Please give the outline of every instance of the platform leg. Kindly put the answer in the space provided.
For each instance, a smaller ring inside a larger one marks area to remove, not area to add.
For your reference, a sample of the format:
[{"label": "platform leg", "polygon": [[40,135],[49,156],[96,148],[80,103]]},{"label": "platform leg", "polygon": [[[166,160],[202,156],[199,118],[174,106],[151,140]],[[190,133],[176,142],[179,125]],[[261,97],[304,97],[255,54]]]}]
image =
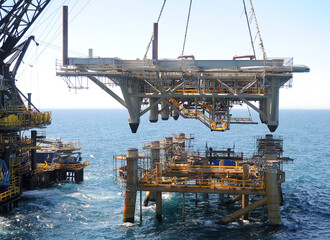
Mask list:
[{"label": "platform leg", "polygon": [[208,193],[203,193],[203,199],[205,202],[208,198]]},{"label": "platform leg", "polygon": [[266,187],[266,193],[268,201],[267,200],[269,224],[273,225],[277,225],[281,223],[280,209],[279,202],[279,193],[277,181],[277,170],[275,169],[270,169],[265,173]]},{"label": "platform leg", "polygon": [[[248,180],[249,178],[249,166],[247,165],[243,165],[243,180]],[[242,197],[242,208],[244,208],[248,206],[249,204],[249,195],[243,194]],[[248,211],[246,214],[242,215],[242,220],[248,220]]]},{"label": "platform leg", "polygon": [[142,191],[140,191],[140,222],[142,222]]},{"label": "platform leg", "polygon": [[185,195],[183,192],[182,197],[183,195],[182,206],[182,221],[185,222]]},{"label": "platform leg", "polygon": [[162,192],[155,192],[156,198],[156,219],[159,221],[163,220],[162,219]]},{"label": "platform leg", "polygon": [[136,201],[137,183],[138,175],[138,150],[134,148],[131,148],[127,149],[127,182],[125,198],[124,209],[123,218],[123,222],[134,222],[135,209]]}]

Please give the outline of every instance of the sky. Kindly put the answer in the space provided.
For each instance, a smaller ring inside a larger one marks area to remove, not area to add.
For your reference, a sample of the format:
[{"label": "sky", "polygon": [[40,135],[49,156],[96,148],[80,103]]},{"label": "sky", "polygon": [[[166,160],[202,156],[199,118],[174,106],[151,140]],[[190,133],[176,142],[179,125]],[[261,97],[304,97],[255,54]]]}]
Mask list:
[{"label": "sky", "polygon": [[[130,59],[143,58],[152,33],[152,23],[156,22],[164,0],[53,0],[29,30],[25,36],[34,35],[39,45],[31,44],[17,75],[17,85],[23,93],[32,92],[32,101],[41,110],[60,108],[121,108],[121,105],[90,81],[88,90],[69,90],[64,80],[56,75],[56,61],[62,59],[61,47],[62,43],[62,5],[68,5],[69,11],[69,57],[87,57],[88,49],[92,48],[95,57],[118,57],[124,59]],[[330,1],[324,0],[311,1],[303,0],[254,0],[253,2],[267,57],[284,57],[293,58],[294,65],[304,64],[312,70],[308,73],[294,73],[292,88],[282,88],[280,92],[280,109],[330,109],[330,78],[328,73],[330,50]],[[185,50],[185,54],[193,54],[196,59],[231,59],[235,55],[252,54],[248,30],[241,0],[193,0]],[[190,0],[167,0],[159,25],[159,58],[170,58],[174,59],[181,54],[189,5]],[[257,38],[255,44],[258,59],[262,59],[262,53]],[[256,30],[252,21],[252,35],[256,37]],[[249,0],[245,1],[250,15]],[[119,88],[112,89],[119,94]]]}]

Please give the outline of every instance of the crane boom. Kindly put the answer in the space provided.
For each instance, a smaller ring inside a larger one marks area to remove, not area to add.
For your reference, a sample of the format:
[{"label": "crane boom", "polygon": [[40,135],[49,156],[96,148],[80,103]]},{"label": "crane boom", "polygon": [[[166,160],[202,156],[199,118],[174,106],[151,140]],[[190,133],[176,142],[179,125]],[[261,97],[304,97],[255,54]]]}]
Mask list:
[{"label": "crane boom", "polygon": [[37,18],[40,14],[46,7],[51,0],[27,0],[23,1],[15,0],[11,2],[11,4],[6,1],[0,1],[0,47],[0,54],[1,66],[3,63],[4,59],[8,57],[12,52],[12,50],[21,39],[22,37]]},{"label": "crane boom", "polygon": [[3,89],[0,93],[0,109],[5,109],[11,105],[22,105],[23,101],[21,97],[22,93],[17,88],[15,82],[15,76],[26,52],[30,42],[34,40],[34,36],[30,36],[27,40],[21,41],[23,36],[45,8],[49,4],[51,0],[14,0],[10,1],[0,0],[0,72],[0,88]]}]

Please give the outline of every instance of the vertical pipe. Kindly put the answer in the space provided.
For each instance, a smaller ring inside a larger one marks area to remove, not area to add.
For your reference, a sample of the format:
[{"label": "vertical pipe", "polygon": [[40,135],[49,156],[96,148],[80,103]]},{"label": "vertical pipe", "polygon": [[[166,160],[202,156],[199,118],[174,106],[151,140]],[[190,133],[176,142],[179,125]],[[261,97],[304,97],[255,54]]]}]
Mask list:
[{"label": "vertical pipe", "polygon": [[132,80],[128,82],[127,86],[123,85],[120,85],[122,89],[123,96],[127,105],[127,107],[129,114],[129,120],[128,118],[129,123],[132,133],[136,133],[140,120],[140,115],[139,117],[141,106],[141,99],[138,97],[131,96],[134,94],[139,93],[140,87],[139,82],[137,82]]},{"label": "vertical pipe", "polygon": [[172,147],[173,143],[173,138],[171,137],[166,137],[165,140],[165,160],[166,162],[170,161],[171,158],[172,160],[173,154],[173,150],[172,152],[173,146]]},{"label": "vertical pipe", "polygon": [[174,107],[172,107],[172,109],[171,113],[174,120],[178,120],[178,119],[180,115],[179,116],[179,111]]},{"label": "vertical pipe", "polygon": [[162,219],[162,192],[156,192],[156,218],[159,221],[163,220]]},{"label": "vertical pipe", "polygon": [[142,222],[142,191],[140,191],[140,222]]},{"label": "vertical pipe", "polygon": [[[156,219],[160,221],[161,219],[162,221],[162,192],[156,192]],[[156,164],[156,176],[157,180],[156,182],[162,178],[162,163],[158,162]]]},{"label": "vertical pipe", "polygon": [[182,205],[182,217],[183,217],[182,221],[185,222],[185,195],[186,194],[182,193],[183,194],[183,198],[182,202],[183,200]]},{"label": "vertical pipe", "polygon": [[162,100],[164,101],[161,101],[161,119],[164,120],[168,120],[169,118],[169,106],[166,100]]},{"label": "vertical pipe", "polygon": [[32,93],[27,93],[28,97],[28,109],[30,112],[31,108],[31,97]]},{"label": "vertical pipe", "polygon": [[161,180],[162,176],[162,163],[158,162],[156,164],[156,177],[157,181],[160,180]]},{"label": "vertical pipe", "polygon": [[277,158],[277,153],[274,140],[272,134],[266,134],[265,139],[265,159],[268,160],[276,160]]},{"label": "vertical pipe", "polygon": [[63,6],[63,43],[63,54],[62,65],[64,66],[68,65],[68,6]]},{"label": "vertical pipe", "polygon": [[134,222],[134,218],[136,201],[137,184],[138,176],[138,150],[135,148],[128,148],[126,158],[127,156],[127,183],[126,190],[124,207],[123,222]]},{"label": "vertical pipe", "polygon": [[203,193],[203,199],[205,202],[208,198],[208,193]]},{"label": "vertical pipe", "polygon": [[275,132],[276,128],[277,129],[279,122],[279,92],[280,84],[278,79],[272,79],[272,87],[268,89],[268,93],[272,94],[271,95],[271,98],[268,98],[267,101],[267,126],[271,132]]},{"label": "vertical pipe", "polygon": [[[158,104],[154,105],[156,106],[150,108],[149,113],[149,121],[153,123],[156,123],[158,120]],[[149,101],[150,106],[151,106],[158,100],[155,98],[150,98]]]},{"label": "vertical pipe", "polygon": [[153,26],[153,32],[152,49],[152,61],[155,62],[158,60],[158,23],[154,23]]},{"label": "vertical pipe", "polygon": [[[37,169],[36,154],[36,149],[31,149],[31,170],[33,171]],[[35,130],[31,131],[31,142],[32,146],[36,146],[37,131],[33,131]]]},{"label": "vertical pipe", "polygon": [[268,209],[268,213],[269,223],[272,225],[277,225],[281,223],[280,209],[279,202],[279,198],[278,193],[279,195],[277,180],[277,170],[275,169],[267,169],[269,170],[265,172],[266,190],[267,201]]},{"label": "vertical pipe", "polygon": [[158,141],[153,141],[150,143],[151,151],[151,156],[149,157],[151,157],[150,161],[151,159],[151,164],[150,168],[152,169],[149,169],[153,172],[156,168],[156,163],[160,162],[160,142]]},{"label": "vertical pipe", "polygon": [[89,58],[93,58],[93,49],[89,49],[89,52],[88,50],[89,56],[88,54]]},{"label": "vertical pipe", "polygon": [[[154,177],[154,172],[156,169],[156,164],[160,162],[160,142],[158,141],[153,141],[151,142],[150,143],[151,151],[150,162],[150,168],[152,176]],[[150,192],[149,196],[148,201],[155,201],[156,197],[156,192]]]},{"label": "vertical pipe", "polygon": [[185,148],[185,133],[179,133],[178,136],[179,145],[182,149],[184,152]]},{"label": "vertical pipe", "polygon": [[224,193],[220,193],[219,195],[219,199],[220,201],[224,201]]},{"label": "vertical pipe", "polygon": [[[245,164],[244,166],[243,164],[243,180],[248,180],[249,178],[249,166]],[[242,208],[244,208],[248,206],[249,204],[249,195],[243,194],[242,197]],[[248,220],[248,213],[247,213],[243,215],[242,216],[242,220]]]},{"label": "vertical pipe", "polygon": [[136,81],[130,79],[124,83],[119,85],[121,89],[124,100],[126,104],[126,107],[128,111],[129,115],[128,122],[131,129],[132,133],[136,133],[140,122],[140,115],[139,117],[141,106],[141,98],[133,96],[131,95],[138,93],[139,93],[140,87],[140,83]]}]

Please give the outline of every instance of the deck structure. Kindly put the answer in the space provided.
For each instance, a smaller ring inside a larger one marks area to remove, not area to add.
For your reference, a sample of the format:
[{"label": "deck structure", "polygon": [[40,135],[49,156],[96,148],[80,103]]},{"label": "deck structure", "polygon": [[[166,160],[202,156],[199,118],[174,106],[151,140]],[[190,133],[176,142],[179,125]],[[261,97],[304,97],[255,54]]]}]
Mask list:
[{"label": "deck structure", "polygon": [[[168,120],[170,115],[176,120],[179,116],[192,119],[197,119],[213,131],[224,131],[230,129],[230,124],[249,124],[254,123],[251,118],[231,118],[230,109],[236,104],[245,104],[258,112],[262,123],[266,124],[271,132],[275,131],[279,123],[279,89],[286,84],[289,86],[294,73],[301,72],[309,72],[309,68],[302,65],[293,65],[293,58],[266,58],[262,60],[256,60],[254,55],[234,56],[232,60],[198,60],[192,55],[181,55],[176,59],[158,59],[158,23],[154,23],[153,27],[152,54],[152,59],[123,60],[118,58],[97,58],[93,57],[92,49],[90,49],[88,58],[68,58],[67,45],[68,40],[67,21],[64,21],[63,43],[63,62],[57,65],[56,74],[64,79],[69,88],[80,89],[87,88],[88,79],[93,82],[117,101],[128,110],[129,116],[128,122],[133,133],[137,131],[141,116],[148,112],[150,122],[157,122],[160,114],[162,120]],[[118,86],[121,90],[122,96],[117,95],[110,86]],[[259,107],[252,103],[255,102],[259,103]],[[67,19],[66,12],[63,19]]]},{"label": "deck structure", "polygon": [[[279,206],[282,200],[281,184],[285,181],[285,174],[281,169],[281,164],[284,160],[279,157],[274,158],[274,155],[265,155],[249,159],[243,158],[243,153],[235,154],[230,148],[225,151],[217,151],[209,148],[203,156],[190,151],[189,148],[184,147],[184,141],[179,141],[180,138],[169,143],[165,138],[161,145],[159,141],[154,141],[143,148],[151,150],[148,155],[143,155],[139,154],[137,149],[128,149],[126,155],[118,155],[114,156],[114,174],[115,182],[119,183],[124,186],[123,190],[125,194],[125,202],[123,222],[133,222],[135,209],[136,197],[136,193],[148,192],[146,196],[145,205],[150,201],[156,202],[156,219],[162,220],[162,192],[178,192],[183,194],[183,200],[185,193],[197,193],[202,193],[205,197],[208,194],[219,194],[219,196],[227,195],[234,196],[228,202],[233,203],[237,201],[242,201],[242,209],[235,212],[222,219],[219,223],[224,224],[236,220],[237,218],[248,219],[248,213],[253,210],[267,204],[269,223],[275,225],[281,222]],[[283,149],[274,148],[279,139],[274,139],[271,134],[257,141],[265,143],[267,152],[276,153],[282,153]],[[176,148],[175,145],[180,145],[182,149],[178,152],[168,150],[171,148]],[[140,214],[142,214],[142,198],[140,204]],[[251,196],[254,196],[255,201],[251,202]],[[184,136],[184,134],[180,134],[176,136]],[[184,207],[183,209],[183,221],[184,219]],[[117,164],[120,159],[121,164]]]},{"label": "deck structure", "polygon": [[[259,113],[261,122],[266,124],[273,133],[279,124],[279,89],[285,85],[289,85],[294,73],[299,72],[308,72],[309,68],[305,66],[294,66],[292,59],[242,60],[197,60],[190,58],[151,60],[124,60],[116,58],[68,58],[68,65],[58,66],[57,75],[63,77],[69,88],[81,89],[87,86],[84,78],[90,80],[115,99],[129,111],[129,122],[132,132],[136,132],[142,115],[149,112],[149,120],[157,123],[159,113],[162,120],[168,120],[170,115],[176,120],[180,115],[185,118],[198,119],[209,128],[214,131],[224,131],[230,129],[230,124],[246,124],[255,123],[249,118],[231,118],[230,109],[236,104],[246,104]],[[122,97],[111,90],[111,86],[120,86]],[[256,107],[254,102],[258,102],[260,107]]]}]

